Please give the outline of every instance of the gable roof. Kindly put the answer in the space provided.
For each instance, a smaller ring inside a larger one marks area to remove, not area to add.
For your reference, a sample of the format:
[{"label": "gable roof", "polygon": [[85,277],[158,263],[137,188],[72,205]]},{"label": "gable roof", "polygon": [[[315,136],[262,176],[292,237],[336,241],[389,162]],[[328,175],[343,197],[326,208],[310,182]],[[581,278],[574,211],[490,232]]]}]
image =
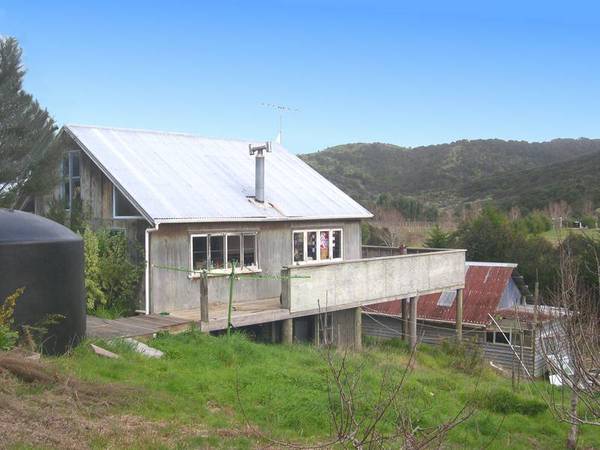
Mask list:
[{"label": "gable roof", "polygon": [[[504,293],[511,280],[513,272],[517,266],[516,264],[467,262],[467,269],[465,275],[465,287],[463,293],[463,323],[478,325],[486,325],[491,322],[487,314],[494,314],[500,305]],[[421,296],[420,295],[417,306],[417,318],[423,320],[430,320],[454,323],[456,319],[456,302],[452,301],[451,306],[443,306],[443,302],[439,302],[440,298],[445,293],[435,293]],[[390,315],[401,315],[401,300],[392,301],[369,306],[367,312],[372,312]]]},{"label": "gable roof", "polygon": [[236,140],[209,139],[187,134],[74,125],[65,125],[63,129],[150,222],[202,222],[366,218],[373,217],[369,212],[297,157],[278,144],[272,144],[272,152],[267,154],[265,160],[265,204],[259,204],[248,197],[254,196],[255,158],[249,155],[248,145],[262,143]]}]

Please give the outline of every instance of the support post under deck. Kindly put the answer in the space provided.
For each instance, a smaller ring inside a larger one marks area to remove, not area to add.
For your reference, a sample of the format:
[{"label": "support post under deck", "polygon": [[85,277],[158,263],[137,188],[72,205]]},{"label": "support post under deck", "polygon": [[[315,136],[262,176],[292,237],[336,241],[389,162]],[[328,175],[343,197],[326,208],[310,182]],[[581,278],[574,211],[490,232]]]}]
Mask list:
[{"label": "support post under deck", "polygon": [[417,307],[418,297],[411,297],[410,300],[410,323],[409,330],[410,340],[410,346],[411,350],[415,348],[417,344]]},{"label": "support post under deck", "polygon": [[362,351],[362,309],[359,305],[359,307],[355,308],[354,329],[354,347],[355,351]]},{"label": "support post under deck", "polygon": [[282,343],[287,345],[291,345],[293,342],[293,319],[286,319],[282,321]]}]

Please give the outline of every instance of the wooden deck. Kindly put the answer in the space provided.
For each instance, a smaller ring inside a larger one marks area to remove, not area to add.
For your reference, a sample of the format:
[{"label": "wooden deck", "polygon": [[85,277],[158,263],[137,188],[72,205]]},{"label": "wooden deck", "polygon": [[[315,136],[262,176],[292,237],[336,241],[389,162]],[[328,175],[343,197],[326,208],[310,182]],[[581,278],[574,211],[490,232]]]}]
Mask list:
[{"label": "wooden deck", "polygon": [[130,337],[148,337],[160,331],[182,331],[188,327],[192,322],[191,320],[161,315],[142,315],[130,317],[126,317],[113,320],[100,318],[87,315],[87,328],[86,335],[93,338],[108,339]]},{"label": "wooden deck", "polygon": [[[270,322],[279,320],[283,320],[291,317],[289,310],[281,308],[279,297],[247,302],[234,302],[232,306],[232,323],[234,327],[239,327]],[[227,321],[228,307],[227,303],[209,303],[209,316],[208,329],[203,329],[203,331],[215,331],[222,330],[227,328]],[[169,317],[185,320],[196,323],[200,323],[200,307],[190,309],[171,311]]]},{"label": "wooden deck", "polygon": [[[174,332],[186,330],[193,323],[200,325],[200,308],[173,311],[166,315],[160,315],[154,314],[120,318],[113,320],[100,318],[92,316],[87,316],[87,336],[95,338],[108,339],[123,337],[148,337],[160,331],[170,331]],[[234,303],[232,309],[232,323],[234,327],[239,327],[281,320],[291,317],[289,311],[280,307],[279,298],[270,298],[258,301]],[[208,330],[205,326],[202,331],[215,331],[227,329],[227,303],[209,303],[209,319]]]}]

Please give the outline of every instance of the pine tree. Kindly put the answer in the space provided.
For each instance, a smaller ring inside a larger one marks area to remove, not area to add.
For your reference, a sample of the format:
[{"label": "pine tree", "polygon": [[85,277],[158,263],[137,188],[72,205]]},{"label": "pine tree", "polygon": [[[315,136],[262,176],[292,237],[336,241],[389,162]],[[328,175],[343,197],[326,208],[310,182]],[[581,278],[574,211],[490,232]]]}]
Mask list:
[{"label": "pine tree", "polygon": [[55,142],[56,127],[52,118],[31,95],[24,91],[22,86],[25,73],[21,60],[22,52],[16,39],[0,37],[0,206],[22,209],[33,196],[49,192],[58,182],[58,171],[52,168],[58,167],[60,152]]}]

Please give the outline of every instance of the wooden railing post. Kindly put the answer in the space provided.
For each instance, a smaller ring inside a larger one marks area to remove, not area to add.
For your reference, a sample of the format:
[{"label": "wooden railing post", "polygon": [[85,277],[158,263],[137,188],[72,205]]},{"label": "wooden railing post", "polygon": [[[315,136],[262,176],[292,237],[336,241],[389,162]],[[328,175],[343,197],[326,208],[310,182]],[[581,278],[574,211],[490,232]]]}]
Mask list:
[{"label": "wooden railing post", "polygon": [[204,270],[201,275],[200,280],[200,312],[201,330],[208,332],[209,318],[208,295],[208,280],[207,274]]}]

